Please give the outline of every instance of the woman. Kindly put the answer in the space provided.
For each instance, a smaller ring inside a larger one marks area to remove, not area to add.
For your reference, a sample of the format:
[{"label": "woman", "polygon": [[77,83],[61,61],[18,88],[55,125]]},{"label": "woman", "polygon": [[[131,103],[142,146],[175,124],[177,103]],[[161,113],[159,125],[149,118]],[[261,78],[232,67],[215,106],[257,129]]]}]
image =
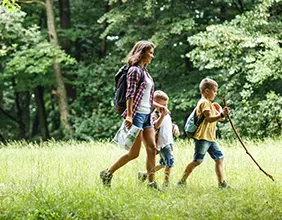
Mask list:
[{"label": "woman", "polygon": [[[148,180],[149,181],[148,186],[149,187],[159,190],[158,186],[154,180],[155,154],[156,154],[155,147],[155,134],[151,114],[153,106],[163,108],[167,111],[166,107],[161,106],[157,103],[153,102],[154,87],[154,83],[152,78],[145,67],[149,64],[154,57],[154,49],[155,47],[153,43],[148,41],[138,41],[130,52],[127,59],[127,63],[130,67],[128,71],[127,82],[126,105],[127,107],[122,116],[125,120],[125,125],[128,129],[133,125],[143,129],[143,131],[139,133],[133,145],[128,152],[123,155],[106,170],[101,171],[100,176],[105,186],[111,186],[111,180],[114,172],[130,161],[137,158],[139,156],[142,140],[146,148],[147,157],[146,160],[146,165]],[[141,78],[144,78],[143,82],[139,85]]]}]

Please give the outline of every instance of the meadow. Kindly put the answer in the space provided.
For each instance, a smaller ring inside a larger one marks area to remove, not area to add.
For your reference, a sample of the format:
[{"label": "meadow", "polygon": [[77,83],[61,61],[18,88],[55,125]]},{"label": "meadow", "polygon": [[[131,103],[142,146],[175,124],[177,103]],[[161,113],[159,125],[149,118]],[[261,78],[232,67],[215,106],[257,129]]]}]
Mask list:
[{"label": "meadow", "polygon": [[[164,189],[161,193],[147,188],[145,183],[139,183],[137,179],[138,170],[145,170],[145,151],[143,146],[139,158],[129,163],[114,174],[111,189],[103,187],[99,178],[99,172],[107,167],[126,151],[109,141],[77,142],[76,141],[62,142],[51,141],[38,144],[22,142],[10,142],[9,144],[0,146],[0,219],[156,219],[278,219],[282,219],[282,171],[282,140],[267,139],[263,141],[244,141],[250,152],[262,167],[275,178],[274,182],[260,171],[237,141],[218,141],[225,156],[226,179],[233,189],[218,189],[214,168],[214,161],[207,155],[203,164],[196,169],[189,178],[185,188],[178,188],[174,186],[193,155],[193,143],[188,141],[176,141],[174,150],[175,160],[175,166],[172,171],[171,178],[172,186]],[[163,181],[163,172],[159,171],[156,175],[157,182],[161,185]]]}]

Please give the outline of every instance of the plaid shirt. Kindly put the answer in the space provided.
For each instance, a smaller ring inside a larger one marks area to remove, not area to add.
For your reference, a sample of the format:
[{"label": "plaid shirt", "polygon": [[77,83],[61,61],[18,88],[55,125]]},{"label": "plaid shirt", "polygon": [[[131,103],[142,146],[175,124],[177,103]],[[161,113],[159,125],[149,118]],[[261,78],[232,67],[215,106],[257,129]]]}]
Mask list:
[{"label": "plaid shirt", "polygon": [[[152,79],[152,87],[150,93],[150,99],[151,109],[152,111],[153,101],[154,89],[154,85],[152,77],[151,77],[148,72],[144,67],[143,71],[146,76],[144,76],[144,81],[140,84],[139,88],[138,86],[142,76],[141,70],[142,71],[140,66],[131,66],[128,71],[127,82],[127,89],[126,98],[127,100],[131,98],[133,98],[133,107],[132,111],[133,115],[132,117],[133,119],[136,113],[136,110],[143,96],[146,87],[147,81],[146,83],[145,77],[148,77],[151,81]],[[122,117],[125,119],[127,116],[127,109],[122,113]]]}]

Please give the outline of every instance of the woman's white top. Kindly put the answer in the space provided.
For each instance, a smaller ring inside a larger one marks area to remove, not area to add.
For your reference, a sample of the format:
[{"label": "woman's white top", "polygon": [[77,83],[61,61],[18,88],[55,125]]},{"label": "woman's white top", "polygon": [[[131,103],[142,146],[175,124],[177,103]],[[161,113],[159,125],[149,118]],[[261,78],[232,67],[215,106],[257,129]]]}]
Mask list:
[{"label": "woman's white top", "polygon": [[147,75],[147,73],[144,73],[144,81],[146,81],[146,85],[143,96],[138,106],[136,111],[137,113],[148,114],[151,112],[150,97],[151,89],[153,84],[152,79],[150,79]]}]

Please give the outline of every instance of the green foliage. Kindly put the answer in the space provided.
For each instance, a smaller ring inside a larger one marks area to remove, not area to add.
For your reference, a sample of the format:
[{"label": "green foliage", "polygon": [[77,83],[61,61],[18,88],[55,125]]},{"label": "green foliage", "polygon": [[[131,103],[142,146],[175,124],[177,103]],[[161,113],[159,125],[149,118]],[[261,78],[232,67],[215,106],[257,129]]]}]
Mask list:
[{"label": "green foliage", "polygon": [[121,121],[121,117],[116,113],[113,102],[115,85],[114,76],[122,64],[116,65],[117,61],[113,60],[114,56],[107,56],[104,61],[101,60],[99,64],[95,63],[89,66],[85,66],[81,64],[76,72],[77,74],[76,87],[78,96],[72,105],[72,115],[73,125],[75,129],[76,138],[85,140],[101,138],[108,138],[113,137],[114,133],[116,132]]},{"label": "green foliage", "polygon": [[[54,78],[51,69],[53,65],[54,59],[56,56],[58,62],[67,65],[74,64],[76,61],[59,48],[54,48],[47,40],[43,38],[38,26],[34,25],[25,27],[23,24],[25,20],[26,13],[25,13],[19,9],[15,9],[11,11],[2,6],[0,8],[0,28],[2,28],[1,37],[1,54],[0,58],[1,62],[0,69],[0,92],[4,91],[1,102],[1,108],[4,112],[8,112],[10,117],[6,118],[4,116],[5,123],[0,130],[0,134],[6,137],[16,139],[18,134],[15,131],[15,135],[11,135],[12,130],[17,131],[20,122],[20,114],[24,115],[26,113],[23,107],[26,98],[28,98],[30,92],[33,92],[37,86],[46,87],[52,87],[54,84]],[[29,108],[34,110],[36,104],[31,100]],[[27,118],[33,118],[35,112],[33,111]],[[18,102],[14,103],[17,96]],[[29,128],[29,123],[25,125]],[[10,103],[12,99],[12,104]]]},{"label": "green foliage", "polygon": [[281,27],[281,23],[271,20],[269,13],[271,1],[267,1],[257,7],[257,10],[250,11],[238,16],[233,20],[220,25],[216,25],[208,26],[205,31],[190,37],[189,41],[195,48],[187,54],[192,61],[195,67],[203,71],[208,70],[214,71],[210,76],[218,81],[223,94],[227,93],[227,97],[231,99],[229,103],[235,110],[234,116],[240,129],[244,135],[248,135],[254,137],[265,137],[271,135],[281,134],[280,120],[276,121],[277,114],[271,106],[275,103],[280,106],[276,101],[281,99],[282,90],[280,85],[282,73],[281,72],[282,62],[280,42],[281,42],[280,31],[273,29],[269,30],[269,26]]},{"label": "green foliage", "polygon": [[[47,40],[46,12],[40,4],[21,4],[21,9],[7,10],[5,6],[0,6],[0,28],[1,32],[0,53],[0,94],[4,103],[1,107],[15,116],[17,112],[14,103],[15,98],[14,93],[19,92],[22,98],[27,91],[34,97],[33,90],[37,85],[45,88],[44,97],[50,131],[53,136],[57,132],[58,107],[54,98],[50,98],[50,92],[54,87],[52,64],[54,56],[59,57],[62,66],[68,93],[72,87],[70,103],[71,120],[78,139],[111,138],[122,119],[113,112],[114,75],[122,64],[125,57],[136,41],[143,39],[152,41],[156,44],[155,59],[147,68],[154,79],[156,89],[162,89],[170,95],[169,109],[171,110],[174,122],[183,127],[186,118],[200,97],[198,86],[201,79],[208,76],[217,80],[220,86],[217,102],[221,102],[221,96],[226,95],[228,103],[231,107],[234,120],[243,136],[258,137],[279,135],[280,118],[267,107],[279,102],[281,95],[281,1],[246,0],[242,1],[221,0],[213,1],[199,0],[195,1],[187,0],[180,1],[172,0],[116,0],[100,1],[77,0],[70,2],[71,28],[66,30],[60,28],[60,9],[67,10],[55,1],[55,12],[59,41],[63,38],[70,40],[70,47],[67,55],[60,49],[51,47]],[[220,130],[226,137],[230,136],[228,123],[220,126]],[[31,118],[35,118],[35,104],[33,99],[29,107],[32,109]],[[1,115],[6,124],[13,124],[5,115]],[[4,0],[4,5],[12,5],[17,2]],[[259,117],[266,111],[269,120]],[[5,130],[18,130],[11,127]],[[9,132],[9,137],[16,137]]]},{"label": "green foliage", "polygon": [[278,95],[273,92],[269,92],[266,96],[266,100],[260,100],[244,101],[240,106],[240,111],[236,112],[232,115],[235,119],[234,122],[238,128],[240,128],[239,132],[247,136],[254,137],[258,137],[262,138],[270,136],[276,137],[282,135],[281,131],[282,121],[282,99],[281,95]]},{"label": "green foliage", "polygon": [[[26,28],[23,27],[24,18],[25,14],[18,9],[10,11],[2,7],[1,16],[6,19],[2,19],[0,24],[4,26],[4,34],[2,37],[8,46],[4,46],[4,48],[10,48],[10,52],[5,54],[8,57],[3,57],[7,62],[3,70],[4,71],[1,76],[2,82],[9,81],[13,78],[17,78],[18,82],[16,86],[20,88],[19,91],[28,91],[39,85],[44,85],[43,80],[37,80],[36,77],[41,78],[40,75],[48,73],[53,64],[55,55],[59,63],[74,64],[75,60],[58,48],[52,47],[50,43],[43,39],[38,26],[33,25],[33,26]],[[41,84],[30,83],[38,81]]]},{"label": "green foliage", "polygon": [[16,10],[14,9],[19,8],[19,5],[17,4],[18,0],[2,0],[0,5],[5,7],[10,10]]}]

